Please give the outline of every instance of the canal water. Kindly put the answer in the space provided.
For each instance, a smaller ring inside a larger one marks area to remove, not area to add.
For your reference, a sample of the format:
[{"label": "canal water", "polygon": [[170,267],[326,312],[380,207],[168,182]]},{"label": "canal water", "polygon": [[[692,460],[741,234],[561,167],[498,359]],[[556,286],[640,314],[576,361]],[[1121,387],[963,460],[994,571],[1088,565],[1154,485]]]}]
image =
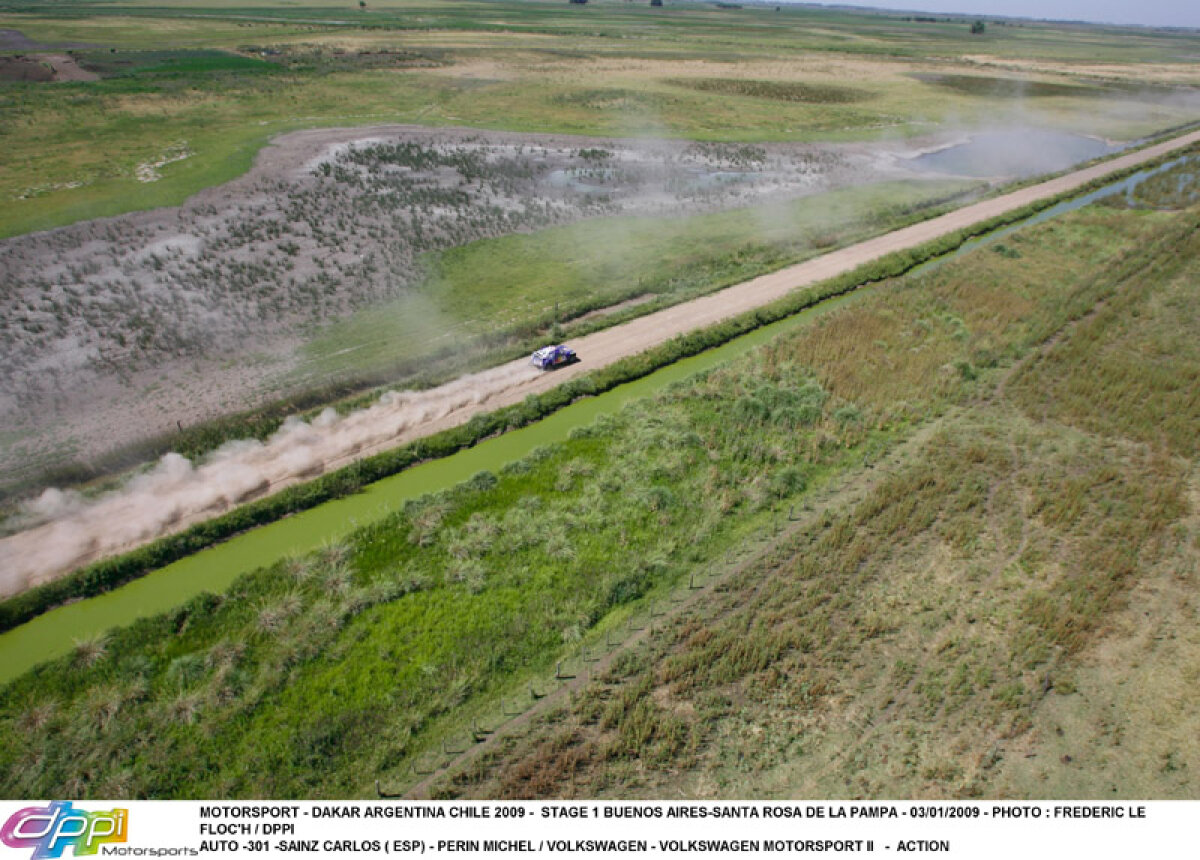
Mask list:
[{"label": "canal water", "polygon": [[[291,554],[309,551],[398,510],[408,500],[453,486],[484,470],[496,471],[538,447],[566,439],[573,429],[591,424],[600,414],[614,412],[633,400],[654,394],[672,383],[725,362],[771,340],[780,333],[805,326],[834,309],[864,297],[880,287],[869,287],[828,301],[594,397],[583,399],[532,425],[495,437],[445,458],[424,463],[366,487],[362,491],[250,531],[178,561],[105,594],[60,607],[0,635],[0,684],[9,681],[41,662],[70,652],[76,640],[174,608],[203,592],[221,592],[243,574]],[[1001,239],[1015,231],[1078,208],[1108,194],[1123,193],[1150,176],[1183,162],[1187,155],[1047,209],[1027,219],[972,240],[954,252],[918,267],[917,272]]]}]

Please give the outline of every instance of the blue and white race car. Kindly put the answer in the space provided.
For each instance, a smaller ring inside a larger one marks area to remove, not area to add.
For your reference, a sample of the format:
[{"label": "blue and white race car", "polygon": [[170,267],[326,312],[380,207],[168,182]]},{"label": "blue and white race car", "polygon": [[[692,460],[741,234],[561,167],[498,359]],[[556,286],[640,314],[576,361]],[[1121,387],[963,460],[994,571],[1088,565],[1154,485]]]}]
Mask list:
[{"label": "blue and white race car", "polygon": [[543,370],[551,369],[573,363],[579,360],[575,352],[571,349],[563,345],[550,345],[542,348],[532,353],[531,364]]}]

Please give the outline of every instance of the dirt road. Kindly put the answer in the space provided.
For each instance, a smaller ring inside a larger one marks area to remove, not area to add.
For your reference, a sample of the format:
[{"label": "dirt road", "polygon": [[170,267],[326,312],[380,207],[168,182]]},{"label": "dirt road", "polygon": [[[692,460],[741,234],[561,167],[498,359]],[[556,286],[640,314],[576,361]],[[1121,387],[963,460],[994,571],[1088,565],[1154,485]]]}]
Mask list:
[{"label": "dirt road", "polygon": [[472,404],[439,417],[392,440],[329,463],[335,468],[397,443],[466,422],[473,414],[518,402],[529,394],[545,391],[577,375],[591,372],[691,331],[708,326],[779,299],[792,291],[837,276],[894,252],[913,247],[1041,200],[1074,190],[1104,176],[1154,159],[1200,141],[1200,130],[1130,154],[949,213],[732,286],[711,295],[687,302],[572,341],[582,362],[550,373],[523,374],[526,363],[524,359],[502,366],[511,372],[498,374],[498,378],[512,381]]},{"label": "dirt road", "polygon": [[695,329],[705,327],[777,299],[794,290],[849,271],[895,251],[907,249],[1043,199],[1074,190],[1098,178],[1137,165],[1200,141],[1200,130],[1133,153],[940,216],[725,289],[721,291],[572,341],[583,362],[551,373],[537,373],[521,360],[465,377],[431,391],[390,397],[370,408],[343,418],[329,416],[310,425],[290,425],[266,443],[247,443],[230,448],[205,466],[194,467],[182,458],[164,460],[152,474],[138,478],[128,488],[38,527],[0,541],[0,595],[9,595],[61,575],[97,559],[119,553],[212,516],[239,504],[401,443],[463,423],[477,413],[510,404]]}]

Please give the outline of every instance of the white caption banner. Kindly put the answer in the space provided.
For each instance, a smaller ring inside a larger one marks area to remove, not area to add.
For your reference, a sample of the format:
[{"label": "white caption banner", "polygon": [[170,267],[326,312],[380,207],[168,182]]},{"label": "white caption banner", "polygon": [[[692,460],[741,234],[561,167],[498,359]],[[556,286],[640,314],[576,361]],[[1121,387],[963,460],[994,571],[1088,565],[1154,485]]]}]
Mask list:
[{"label": "white caption banner", "polygon": [[0,802],[0,860],[39,860],[63,857],[184,857],[233,858],[426,856],[433,857],[663,857],[913,856],[1008,860],[1014,857],[1072,857],[1105,858],[1198,856],[1196,820],[1200,802],[1090,802],[1086,801],[976,802],[416,802],[381,800],[348,802],[57,801]]}]

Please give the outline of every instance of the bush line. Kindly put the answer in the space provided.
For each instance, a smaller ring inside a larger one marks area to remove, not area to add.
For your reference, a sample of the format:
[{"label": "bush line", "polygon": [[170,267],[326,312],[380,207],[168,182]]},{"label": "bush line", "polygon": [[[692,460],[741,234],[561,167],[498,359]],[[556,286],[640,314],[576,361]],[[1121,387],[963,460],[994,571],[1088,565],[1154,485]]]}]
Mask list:
[{"label": "bush line", "polygon": [[909,249],[898,251],[715,325],[675,337],[669,341],[510,406],[477,415],[464,424],[366,458],[318,478],[255,501],[124,554],[96,562],[69,575],[0,601],[0,633],[11,629],[65,603],[98,595],[247,530],[347,495],[419,463],[445,457],[499,433],[531,424],[583,397],[599,394],[647,375],[682,358],[692,356],[866,285],[901,276],[918,266],[956,250],[968,240],[1029,217],[1042,210],[1178,156],[1174,152],[1152,162],[1109,174],[1072,191],[1040,200]]}]

